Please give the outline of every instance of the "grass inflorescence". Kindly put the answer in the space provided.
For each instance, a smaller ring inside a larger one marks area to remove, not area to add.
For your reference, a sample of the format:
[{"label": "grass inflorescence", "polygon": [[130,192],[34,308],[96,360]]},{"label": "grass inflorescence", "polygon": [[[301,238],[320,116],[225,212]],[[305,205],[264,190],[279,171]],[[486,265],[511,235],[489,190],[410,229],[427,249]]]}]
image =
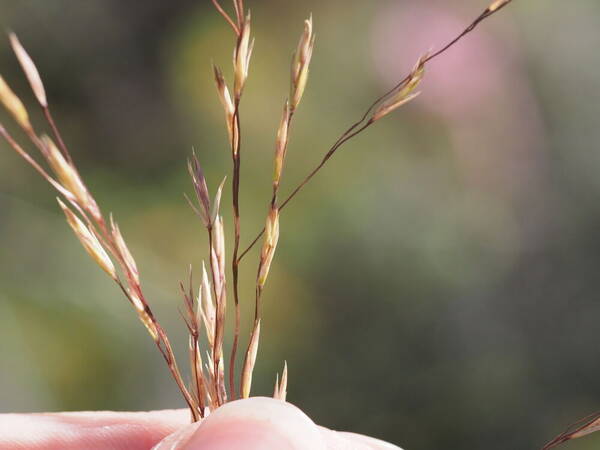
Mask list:
[{"label": "grass inflorescence", "polygon": [[[241,0],[233,0],[233,14],[229,14],[218,0],[210,0],[234,33],[233,82],[228,84],[220,67],[213,66],[217,94],[223,109],[232,163],[231,185],[233,218],[233,243],[229,267],[226,256],[226,239],[221,211],[221,196],[227,180],[223,180],[211,196],[200,162],[194,153],[190,158],[188,166],[196,198],[187,200],[205,228],[209,251],[196,286],[190,267],[189,280],[179,285],[184,306],[181,311],[189,336],[190,383],[185,382],[168,336],[158,321],[144,292],[137,264],[115,219],[104,213],[86,186],[56,125],[49,106],[42,80],[34,63],[15,35],[10,33],[10,43],[37,100],[49,129],[49,134],[39,133],[31,123],[28,112],[20,99],[0,76],[0,100],[9,114],[24,132],[45,163],[38,162],[0,123],[0,134],[12,149],[34,168],[58,192],[58,203],[74,233],[92,258],[118,286],[133,308],[161,354],[191,413],[192,421],[197,421],[226,402],[251,396],[252,376],[259,349],[262,309],[261,301],[278,244],[281,212],[345,143],[417,96],[428,63],[446,52],[484,20],[509,4],[512,0],[497,0],[490,5],[464,30],[440,50],[424,54],[417,62],[412,71],[370,105],[359,119],[348,127],[325,153],[322,159],[288,195],[281,199],[280,192],[293,120],[300,106],[307,84],[315,40],[312,15],[307,19],[292,59],[289,96],[283,105],[274,148],[272,188],[271,198],[265,201],[267,212],[264,227],[246,248],[241,245],[241,218],[240,197],[243,151],[240,107],[249,75],[254,42],[251,25],[251,15]],[[256,271],[253,326],[242,357],[238,353],[241,344],[240,327],[241,323],[239,281],[240,263],[262,236],[263,242]],[[233,296],[234,316],[231,354],[224,355],[228,291]],[[273,397],[286,401],[288,370],[285,363],[281,376],[277,375]],[[235,379],[237,359],[242,359],[239,381]]]}]

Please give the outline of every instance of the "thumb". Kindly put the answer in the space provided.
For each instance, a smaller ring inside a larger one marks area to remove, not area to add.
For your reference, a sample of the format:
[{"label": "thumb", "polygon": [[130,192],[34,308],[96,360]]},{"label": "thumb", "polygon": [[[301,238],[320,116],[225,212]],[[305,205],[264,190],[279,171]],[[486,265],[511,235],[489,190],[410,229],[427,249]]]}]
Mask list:
[{"label": "thumb", "polygon": [[201,422],[189,426],[170,436],[157,445],[153,450],[229,450],[234,449],[257,450],[326,450],[326,445],[320,429],[300,410],[291,404],[269,398],[255,397],[249,399],[230,402],[222,406]]}]

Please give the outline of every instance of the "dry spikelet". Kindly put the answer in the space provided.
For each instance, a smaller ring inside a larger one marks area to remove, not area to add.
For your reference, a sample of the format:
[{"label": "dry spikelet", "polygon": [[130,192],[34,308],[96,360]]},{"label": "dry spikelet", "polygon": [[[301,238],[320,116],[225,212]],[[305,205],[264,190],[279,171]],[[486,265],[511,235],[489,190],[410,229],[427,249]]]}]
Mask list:
[{"label": "dry spikelet", "polygon": [[396,93],[394,94],[375,111],[371,119],[373,122],[378,120],[417,97],[420,93],[414,93],[414,90],[418,87],[421,82],[425,72],[425,63],[428,56],[427,54],[420,57],[420,58],[409,75],[406,81]]},{"label": "dry spikelet", "polygon": [[139,314],[139,317],[141,321],[152,338],[155,342],[159,342],[159,333],[156,327],[155,323],[147,313],[144,312]]},{"label": "dry spikelet", "polygon": [[245,360],[242,374],[241,387],[242,398],[248,398],[250,395],[252,380],[252,375],[256,359],[258,349],[260,334],[260,319],[256,323],[252,333],[250,342]]},{"label": "dry spikelet", "polygon": [[303,95],[308,77],[309,67],[314,46],[315,36],[313,32],[312,14],[309,19],[305,20],[304,27],[304,31],[301,37],[296,51],[293,58],[291,76],[291,90],[290,99],[291,103],[290,107],[293,112],[296,109]]},{"label": "dry spikelet", "polygon": [[279,381],[278,375],[277,378],[274,393],[274,398],[282,401],[286,401],[287,394],[287,390],[288,374],[287,362],[284,362],[284,368],[282,374],[281,381]]},{"label": "dry spikelet", "polygon": [[213,302],[210,284],[204,262],[202,264],[202,279],[199,292],[198,305],[198,313],[201,317],[203,322],[207,337],[207,339],[211,347],[214,345],[215,310],[215,306]]},{"label": "dry spikelet", "polygon": [[33,61],[21,44],[15,33],[10,33],[9,37],[12,48],[22,68],[38,102],[45,109],[48,105],[44,86],[38,71]]},{"label": "dry spikelet", "polygon": [[254,40],[250,41],[251,23],[251,17],[249,12],[242,25],[241,34],[238,40],[238,43],[234,52],[234,72],[235,76],[234,83],[234,97],[236,101],[239,101],[248,76],[248,71],[254,43]]},{"label": "dry spikelet", "polygon": [[223,217],[219,215],[215,218],[214,227],[214,239],[213,246],[219,270],[219,274],[221,278],[221,282],[224,282],[225,278],[225,240],[223,222]]},{"label": "dry spikelet", "polygon": [[144,303],[139,297],[136,293],[129,289],[127,292],[130,300],[135,309],[140,313],[144,312],[146,307]]},{"label": "dry spikelet", "polygon": [[290,117],[290,109],[289,102],[286,102],[280,124],[277,133],[275,154],[274,163],[274,169],[273,182],[276,186],[279,184],[283,168],[284,161],[288,140],[288,133]]},{"label": "dry spikelet", "polygon": [[596,432],[600,431],[600,418],[598,418],[592,422],[588,424],[584,427],[573,433],[570,437],[571,439],[575,439],[583,437]]},{"label": "dry spikelet", "polygon": [[501,8],[509,4],[512,0],[496,0],[489,6],[487,10],[491,13],[493,13],[497,11]]},{"label": "dry spikelet", "polygon": [[93,215],[95,219],[101,219],[100,211],[95,201],[88,191],[81,178],[75,168],[65,160],[63,155],[49,136],[43,135],[41,139],[45,150],[44,155],[52,169],[65,189],[72,193],[80,207],[88,211]]},{"label": "dry spikelet", "polygon": [[117,277],[114,265],[102,246],[96,237],[80,219],[59,199],[57,198],[59,204],[66,216],[67,221],[82,244],[85,249],[92,258],[109,276],[117,281]]},{"label": "dry spikelet", "polygon": [[257,282],[258,286],[262,289],[267,279],[279,237],[279,213],[276,208],[272,208],[267,218],[265,229],[265,237],[261,253],[260,265]]},{"label": "dry spikelet", "polygon": [[404,105],[408,103],[420,95],[420,91],[409,95],[392,103],[388,103],[381,106],[374,114],[372,120],[374,121],[378,120]]},{"label": "dry spikelet", "polygon": [[2,76],[0,76],[0,100],[16,122],[25,130],[29,132],[33,131],[27,111],[19,98],[15,95]]},{"label": "dry spikelet", "polygon": [[224,177],[224,178],[218,188],[213,202],[211,214],[211,222],[215,221],[219,213],[222,191],[227,177]]},{"label": "dry spikelet", "polygon": [[127,295],[130,301],[136,310],[137,313],[140,320],[154,341],[158,343],[159,337],[159,333],[156,326],[155,322],[152,318],[147,311],[147,306],[134,291],[130,288],[127,292]]},{"label": "dry spikelet", "polygon": [[223,222],[222,216],[217,216],[213,229],[213,268],[216,272],[214,279],[216,295],[215,301],[216,303],[215,333],[214,340],[215,358],[219,360],[222,358],[222,348],[224,332],[226,306],[225,285],[226,272],[225,259],[225,250]]},{"label": "dry spikelet", "polygon": [[140,284],[139,274],[136,262],[129,250],[123,238],[119,227],[115,223],[111,214],[110,218],[111,230],[113,238],[117,246],[117,249],[122,260],[125,266],[128,276],[136,285]]},{"label": "dry spikelet", "polygon": [[273,396],[274,399],[278,399],[279,397],[279,375],[277,372],[276,377],[276,379],[274,387]]},{"label": "dry spikelet", "polygon": [[578,439],[593,433],[600,431],[600,413],[595,413],[589,416],[588,416],[569,426],[567,430],[545,445],[541,450],[549,450],[557,447],[564,443],[574,439]]},{"label": "dry spikelet", "polygon": [[192,180],[197,198],[201,208],[195,210],[199,215],[205,227],[209,227],[211,225],[210,212],[210,199],[205,177],[199,162],[194,152],[191,159],[188,160],[188,170]]},{"label": "dry spikelet", "polygon": [[235,112],[235,107],[231,98],[231,96],[222,72],[218,66],[213,65],[213,69],[214,73],[215,81],[219,98],[224,110],[228,131],[229,138],[231,142],[233,134],[233,119]]}]

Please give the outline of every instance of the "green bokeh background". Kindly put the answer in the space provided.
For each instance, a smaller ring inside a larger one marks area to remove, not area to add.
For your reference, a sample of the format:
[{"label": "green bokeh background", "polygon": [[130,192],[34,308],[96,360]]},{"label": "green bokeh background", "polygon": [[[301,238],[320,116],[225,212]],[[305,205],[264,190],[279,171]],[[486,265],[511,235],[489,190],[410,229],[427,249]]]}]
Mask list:
[{"label": "green bokeh background", "polygon": [[[600,4],[594,0],[571,2],[519,0],[484,26],[444,60],[432,64],[422,97],[348,144],[282,215],[282,235],[266,293],[261,347],[255,375],[254,394],[270,395],[275,374],[287,359],[290,370],[289,399],[322,425],[377,436],[412,450],[467,449],[533,449],[600,405],[600,350],[598,345],[600,242],[600,154],[596,149],[600,136]],[[0,24],[17,32],[42,73],[57,119],[82,173],[104,209],[113,212],[139,264],[146,290],[158,317],[184,356],[185,330],[179,316],[178,281],[185,278],[189,262],[198,269],[206,252],[203,230],[182,196],[191,189],[184,164],[193,146],[204,166],[212,191],[231,168],[223,119],[211,77],[211,58],[229,71],[233,34],[206,1],[1,0]],[[150,339],[112,283],[90,262],[67,227],[47,185],[2,142],[0,158],[0,412],[106,409],[131,410],[183,407],[181,399]],[[294,124],[283,190],[292,189],[342,131],[426,49],[439,46],[487,5],[486,0],[379,0],[250,1],[256,45],[242,111],[244,146],[242,190],[243,242],[248,242],[263,224],[269,197],[274,135],[287,89],[289,59],[308,13],[315,17],[317,42],[308,89]],[[34,112],[32,97],[5,40],[0,47],[0,71]],[[249,330],[257,252],[250,254],[243,268],[244,337]],[[600,441],[592,436],[568,447],[575,450],[596,449]],[[230,221],[230,192],[223,200],[225,220]]]}]

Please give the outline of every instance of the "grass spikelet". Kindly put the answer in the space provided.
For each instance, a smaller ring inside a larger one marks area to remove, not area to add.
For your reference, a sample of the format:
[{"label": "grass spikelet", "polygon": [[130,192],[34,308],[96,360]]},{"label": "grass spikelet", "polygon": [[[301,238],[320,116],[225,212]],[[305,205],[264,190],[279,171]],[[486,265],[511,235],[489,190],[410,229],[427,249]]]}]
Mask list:
[{"label": "grass spikelet", "polygon": [[125,266],[126,272],[128,277],[133,284],[139,285],[140,283],[139,273],[136,262],[131,253],[124,239],[118,226],[114,221],[112,215],[110,217],[111,230],[112,236],[117,248],[118,253]]},{"label": "grass spikelet", "polygon": [[260,336],[260,319],[255,324],[250,340],[250,342],[243,367],[241,385],[242,398],[248,398],[250,395],[252,380],[252,375],[256,360]]},{"label": "grass spikelet", "polygon": [[378,107],[373,114],[372,121],[376,121],[387,115],[402,106],[409,102],[418,96],[421,92],[414,93],[415,89],[419,86],[423,78],[425,71],[425,62],[428,56],[426,55],[420,58],[402,86],[385,102]]},{"label": "grass spikelet", "polygon": [[488,8],[489,13],[494,13],[500,9],[508,5],[512,0],[495,0]]},{"label": "grass spikelet", "polygon": [[315,41],[315,36],[313,32],[312,14],[304,23],[304,31],[299,41],[297,49],[293,57],[291,75],[290,110],[295,111],[300,102],[305,90],[308,77],[309,68]]},{"label": "grass spikelet", "polygon": [[32,128],[29,118],[29,114],[20,99],[19,99],[8,85],[2,76],[0,76],[0,101],[18,124],[23,129],[28,132],[31,132]]},{"label": "grass spikelet", "polygon": [[288,375],[287,362],[284,362],[284,367],[281,378],[281,382],[279,379],[279,375],[277,375],[274,391],[273,398],[283,401],[286,401],[287,393],[287,385]]},{"label": "grass spikelet", "polygon": [[248,77],[248,72],[254,44],[254,39],[250,40],[251,26],[251,16],[249,12],[248,13],[242,24],[239,39],[234,54],[234,94],[235,102],[238,103],[240,99]]},{"label": "grass spikelet", "polygon": [[77,171],[73,165],[66,161],[62,154],[49,136],[44,135],[41,139],[45,153],[44,154],[53,171],[65,189],[72,193],[80,207],[89,212],[97,219],[101,218],[99,209],[95,201],[88,191]]},{"label": "grass spikelet", "polygon": [[264,243],[262,248],[257,280],[257,284],[261,290],[266,282],[277,245],[279,236],[279,214],[278,209],[274,208],[270,210],[266,223]]},{"label": "grass spikelet", "polygon": [[600,431],[600,413],[595,413],[582,419],[571,425],[562,433],[546,444],[541,450],[549,450],[558,447],[564,443],[572,440],[581,438],[590,434]]},{"label": "grass spikelet", "polygon": [[44,86],[38,71],[33,61],[21,44],[15,33],[10,33],[9,38],[12,48],[22,68],[38,102],[44,109],[48,106],[46,94]]},{"label": "grass spikelet", "polygon": [[117,280],[116,270],[113,263],[104,249],[96,237],[88,228],[61,200],[57,198],[59,205],[65,214],[68,223],[79,240],[85,249],[92,258],[112,279]]}]

